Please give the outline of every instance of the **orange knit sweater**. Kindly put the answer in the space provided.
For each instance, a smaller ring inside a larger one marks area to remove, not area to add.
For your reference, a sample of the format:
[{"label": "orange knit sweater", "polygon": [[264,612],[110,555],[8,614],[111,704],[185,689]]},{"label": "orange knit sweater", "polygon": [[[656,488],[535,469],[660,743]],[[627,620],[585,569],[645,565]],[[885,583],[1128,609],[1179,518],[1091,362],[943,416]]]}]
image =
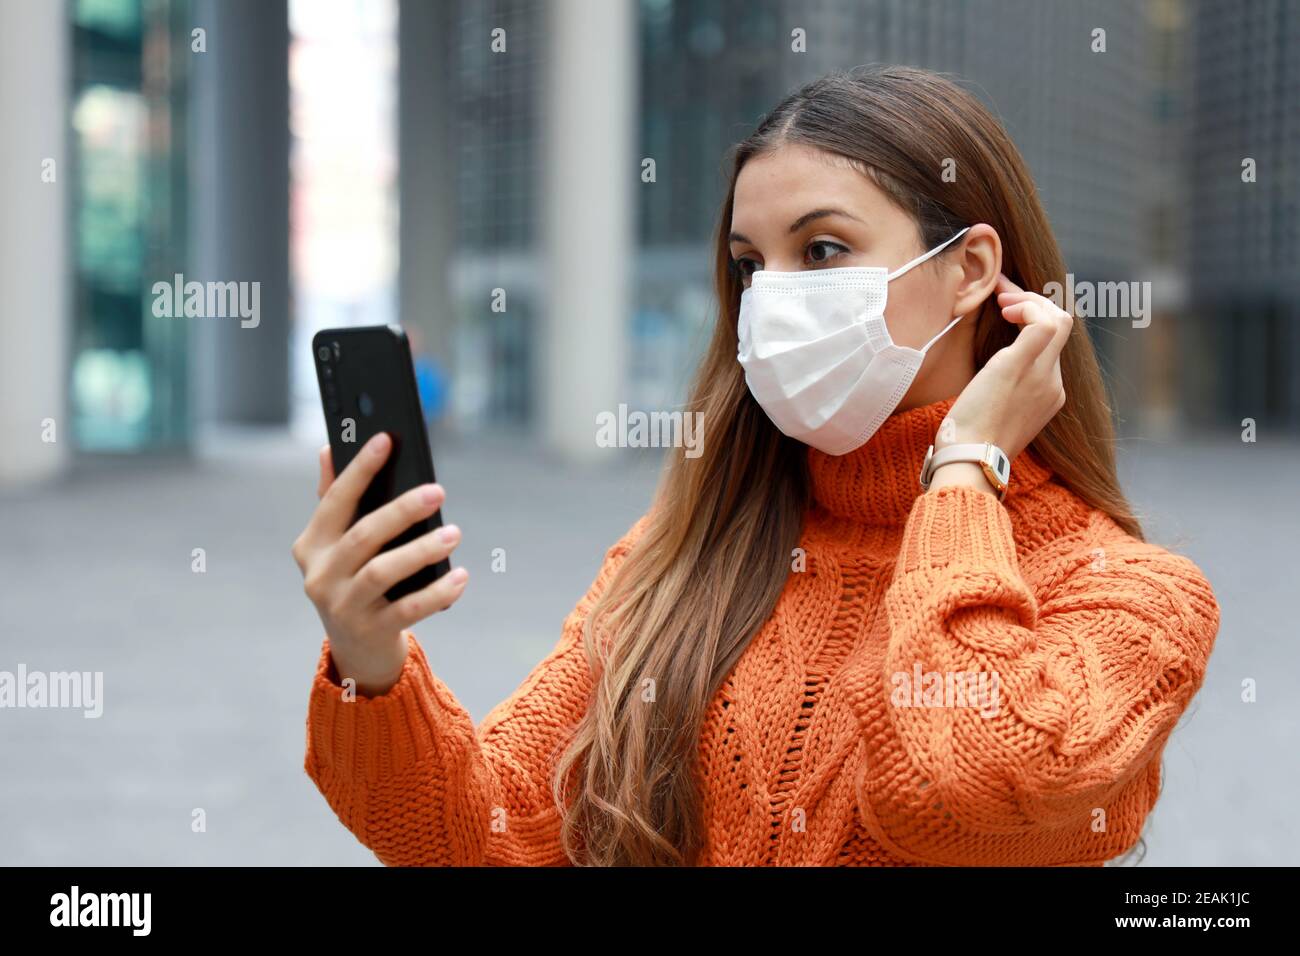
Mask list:
[{"label": "orange knit sweater", "polygon": [[[1202,681],[1218,626],[1219,609],[1208,582],[1189,560],[1133,538],[1062,486],[1031,452],[1017,456],[1007,500],[963,487],[921,493],[916,479],[927,447],[953,399],[895,414],[865,446],[840,458],[809,450],[813,497],[802,534],[805,567],[791,572],[773,614],[744,652],[708,709],[697,748],[707,840],[700,863],[710,865],[1097,865],[1131,848],[1158,796],[1161,753],[1172,729]],[[325,643],[310,693],[305,768],[341,821],[386,864],[564,865],[550,786],[553,752],[585,709],[591,681],[581,639],[581,623],[643,527],[644,517],[607,554],[594,583],[564,623],[558,644],[477,729],[450,689],[432,673],[414,636],[400,681],[383,696],[345,701]]]}]

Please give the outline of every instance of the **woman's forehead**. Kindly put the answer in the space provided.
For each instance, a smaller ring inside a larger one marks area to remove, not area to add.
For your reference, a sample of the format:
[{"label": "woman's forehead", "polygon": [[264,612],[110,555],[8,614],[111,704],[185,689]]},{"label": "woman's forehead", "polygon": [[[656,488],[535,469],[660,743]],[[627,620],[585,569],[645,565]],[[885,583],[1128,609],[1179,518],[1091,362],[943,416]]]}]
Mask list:
[{"label": "woman's forehead", "polygon": [[798,145],[785,145],[750,159],[737,176],[732,213],[732,229],[744,233],[746,222],[752,227],[760,220],[785,219],[792,223],[810,210],[821,208],[839,208],[863,220],[879,218],[891,204],[883,190],[852,161],[838,155]]}]

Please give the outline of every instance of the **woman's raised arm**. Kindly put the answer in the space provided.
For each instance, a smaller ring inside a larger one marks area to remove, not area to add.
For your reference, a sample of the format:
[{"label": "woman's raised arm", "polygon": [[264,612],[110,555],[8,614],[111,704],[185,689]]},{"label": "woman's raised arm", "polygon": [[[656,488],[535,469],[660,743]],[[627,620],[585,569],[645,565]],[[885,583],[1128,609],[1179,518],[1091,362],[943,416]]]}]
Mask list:
[{"label": "woman's raised arm", "polygon": [[[883,680],[887,717],[865,741],[865,771],[858,785],[860,808],[875,838],[911,861],[953,865],[1047,865],[1101,862],[1121,854],[1134,844],[1158,793],[1159,757],[1173,727],[1202,682],[1219,623],[1219,608],[1209,584],[1191,561],[1126,535],[1105,515],[1095,511],[1087,533],[1048,546],[1034,558],[1036,590],[1021,569],[1008,513],[992,495],[956,486],[920,495],[909,517],[895,574],[886,596],[890,635],[882,675],[867,675],[856,695],[865,705]],[[965,687],[994,690],[965,705],[915,706],[916,698],[889,700],[891,675],[919,672]]]},{"label": "woman's raised arm", "polygon": [[[305,769],[343,823],[387,865],[562,865],[567,862],[559,842],[560,816],[551,794],[551,774],[559,749],[586,709],[592,682],[582,639],[587,614],[616,571],[641,523],[610,548],[590,589],[565,620],[559,642],[507,699],[491,711],[477,730],[463,705],[431,669],[407,623],[450,605],[462,588],[439,588],[439,582],[390,605],[382,600],[384,589],[412,572],[414,562],[435,563],[451,549],[443,542],[418,540],[370,561],[369,566],[413,548],[408,558],[394,558],[382,569],[368,571],[358,552],[373,549],[441,503],[441,494],[424,500],[416,489],[348,529],[343,515],[370,479],[363,473],[345,486],[348,470],[333,483],[322,455],[322,509],[294,548],[327,631],[310,694]],[[321,553],[351,536],[351,556]],[[390,510],[373,528],[354,534],[356,528]],[[384,456],[377,452],[367,464],[377,468]],[[388,638],[393,622],[400,622],[393,641]]]}]

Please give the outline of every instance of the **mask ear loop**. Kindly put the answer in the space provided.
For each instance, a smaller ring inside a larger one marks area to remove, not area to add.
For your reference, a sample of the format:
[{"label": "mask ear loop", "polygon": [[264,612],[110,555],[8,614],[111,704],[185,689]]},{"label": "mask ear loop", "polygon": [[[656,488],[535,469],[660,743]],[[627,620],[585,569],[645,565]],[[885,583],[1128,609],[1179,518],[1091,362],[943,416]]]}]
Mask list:
[{"label": "mask ear loop", "polygon": [[893,272],[887,275],[887,281],[891,281],[936,255],[967,232],[971,228],[968,226],[963,228],[947,240],[931,250],[912,260]]},{"label": "mask ear loop", "polygon": [[[967,232],[971,227],[967,226],[960,230],[947,240],[931,250],[914,259],[887,276],[887,281],[895,278],[936,255]],[[963,316],[959,315],[926,343],[919,351],[922,355],[926,354],[931,346],[940,338],[960,322]]]},{"label": "mask ear loop", "polygon": [[923,355],[927,353],[930,347],[940,338],[961,321],[964,316],[958,314],[947,326],[934,336],[919,350]]}]

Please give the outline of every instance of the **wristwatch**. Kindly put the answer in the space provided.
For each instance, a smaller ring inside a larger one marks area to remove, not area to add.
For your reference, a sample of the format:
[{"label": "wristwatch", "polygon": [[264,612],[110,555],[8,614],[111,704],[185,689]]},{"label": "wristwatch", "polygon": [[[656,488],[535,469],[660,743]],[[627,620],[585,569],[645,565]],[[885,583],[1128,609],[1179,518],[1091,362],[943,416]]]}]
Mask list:
[{"label": "wristwatch", "polygon": [[933,444],[929,447],[919,476],[921,487],[927,491],[935,470],[942,465],[953,462],[967,461],[979,464],[988,481],[998,491],[1000,501],[1005,497],[1010,478],[1010,462],[1006,454],[995,444],[987,443],[960,443],[947,446],[936,452]]}]

